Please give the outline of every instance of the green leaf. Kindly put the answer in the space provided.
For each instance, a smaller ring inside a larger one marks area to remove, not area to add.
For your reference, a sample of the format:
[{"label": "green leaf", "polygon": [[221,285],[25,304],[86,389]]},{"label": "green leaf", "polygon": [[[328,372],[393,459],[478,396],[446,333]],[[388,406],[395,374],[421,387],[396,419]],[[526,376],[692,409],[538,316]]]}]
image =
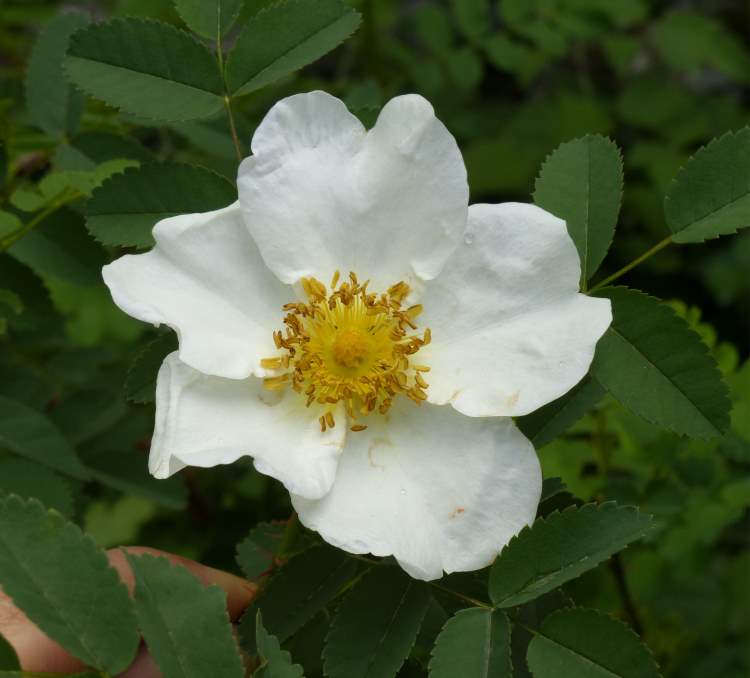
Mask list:
[{"label": "green leaf", "polygon": [[130,246],[145,248],[155,244],[150,231],[158,221],[175,215],[210,211],[225,207],[236,199],[236,190],[226,179],[211,171],[198,166],[168,163],[160,164],[155,163],[128,170],[111,178],[94,192],[86,207],[87,226],[91,234],[103,244]]},{"label": "green leaf", "polygon": [[175,334],[171,332],[166,332],[150,342],[138,353],[129,370],[124,385],[126,398],[130,401],[141,404],[154,402],[155,398],[156,377],[163,361],[166,356],[177,349],[177,339]]},{"label": "green leaf", "polygon": [[588,135],[561,145],[545,160],[535,184],[534,200],[536,204],[566,221],[568,231],[578,250],[581,261],[582,279],[584,283],[595,273],[605,256],[613,239],[621,201],[623,182],[622,159],[617,145],[609,139],[598,135]]},{"label": "green leaf", "polygon": [[670,68],[683,72],[688,71],[697,72],[706,67],[712,68],[741,83],[746,82],[750,79],[747,66],[749,54],[740,37],[730,31],[718,20],[701,14],[684,11],[674,11],[666,14],[652,26],[652,44]]},{"label": "green leaf", "polygon": [[541,503],[563,492],[567,491],[567,487],[560,477],[551,477],[543,479],[542,494],[541,492],[540,503]]},{"label": "green leaf", "polygon": [[0,210],[0,240],[20,229],[22,224],[18,216],[10,212],[4,210]]},{"label": "green leaf", "polygon": [[183,510],[187,502],[186,490],[181,478],[176,476],[163,480],[155,479],[148,471],[146,456],[132,450],[113,450],[106,446],[98,445],[95,454],[88,454],[85,458],[87,467],[93,478],[106,485],[129,495],[136,495],[173,510]]},{"label": "green leaf", "polygon": [[154,157],[151,152],[134,138],[130,136],[122,136],[105,132],[93,131],[77,134],[71,142],[74,148],[79,151],[94,165],[117,159],[127,159],[145,163],[154,161]]},{"label": "green leaf", "polygon": [[666,429],[693,437],[708,438],[720,435],[728,428],[730,404],[727,389],[714,360],[700,338],[672,308],[641,292],[620,287],[602,289],[595,295],[611,299],[614,319],[611,326],[599,342],[590,373],[621,403],[648,421]]},{"label": "green leaf", "polygon": [[435,678],[510,678],[513,674],[510,652],[510,623],[505,613],[499,610],[492,610],[481,608],[473,608],[460,611],[446,623],[436,641],[429,666],[429,677]]},{"label": "green leaf", "polygon": [[86,93],[128,113],[157,120],[185,120],[209,116],[223,107],[221,77],[214,57],[205,46],[188,33],[164,23],[134,19],[116,19],[109,22],[93,25],[74,34],[64,62],[66,71],[71,81]]},{"label": "green leaf", "polygon": [[547,616],[559,609],[573,607],[572,603],[559,588],[519,607],[513,617],[511,637],[511,659],[513,666],[513,678],[531,678],[526,661],[528,647],[534,636],[531,629],[536,629]]},{"label": "green leaf", "polygon": [[135,578],[135,605],[140,627],[151,654],[165,678],[244,678],[244,670],[232,632],[231,624],[226,609],[226,594],[216,586],[205,587],[182,566],[174,566],[166,559],[149,555],[135,556],[126,554]]},{"label": "green leaf", "polygon": [[37,462],[71,477],[84,480],[89,479],[89,472],[81,463],[75,451],[48,418],[27,406],[4,397],[0,396],[0,449],[7,449],[14,453]]},{"label": "green leaf", "polygon": [[281,545],[286,524],[282,522],[264,522],[255,526],[244,540],[237,545],[237,551],[236,560],[246,577],[250,580],[255,580],[259,578],[271,568],[277,553]]},{"label": "green leaf", "polygon": [[51,135],[61,135],[74,132],[84,105],[84,97],[67,83],[63,75],[62,63],[72,34],[89,22],[87,16],[78,12],[68,12],[54,17],[44,28],[40,34],[29,59],[25,82],[26,101],[31,119],[35,124]]},{"label": "green leaf", "polygon": [[534,678],[659,678],[660,674],[653,657],[634,632],[623,623],[597,611],[580,608],[560,610],[546,617],[529,645],[527,656],[527,662]]},{"label": "green leaf", "polygon": [[0,500],[0,584],[18,607],[45,633],[86,664],[114,675],[128,667],[133,659],[138,645],[138,634],[130,600],[126,588],[102,551],[98,550],[91,539],[83,535],[77,526],[66,521],[56,512],[48,511],[36,500],[25,501],[12,496]]},{"label": "green leaf", "polygon": [[[10,202],[12,206],[21,211],[26,212],[33,212],[39,210],[45,205],[46,199],[38,191],[23,187],[19,187],[10,195]],[[8,226],[5,226],[4,231],[8,229]],[[7,216],[5,220],[7,224]]]},{"label": "green leaf", "polygon": [[490,32],[491,28],[490,17],[490,5],[489,0],[451,0],[451,9],[455,17],[456,22],[459,28],[470,40],[478,38]]},{"label": "green leaf", "polygon": [[105,388],[84,388],[67,397],[62,398],[50,413],[50,418],[73,445],[79,446],[102,434],[109,429],[128,414],[127,406],[120,398],[114,397],[112,390]]},{"label": "green leaf", "polygon": [[174,0],[175,8],[182,19],[191,30],[205,38],[216,40],[218,36],[223,36],[232,26],[236,20],[242,5],[242,0]]},{"label": "green leaf", "polygon": [[20,663],[14,649],[7,640],[0,635],[0,670],[9,670],[20,669]]},{"label": "green leaf", "polygon": [[24,459],[10,458],[0,460],[0,494],[13,494],[26,498],[36,498],[48,508],[54,509],[66,517],[70,517],[73,512],[73,497],[70,484],[54,472],[39,464]]},{"label": "green leaf", "polygon": [[324,545],[306,551],[291,559],[267,585],[262,595],[244,615],[241,626],[241,633],[248,649],[253,650],[252,643],[256,635],[253,625],[256,610],[262,611],[267,629],[284,642],[325,606],[354,575],[357,566],[343,551]]},{"label": "green leaf", "polygon": [[258,610],[256,616],[256,639],[257,653],[262,662],[260,668],[253,674],[254,678],[303,678],[303,671],[302,667],[293,663],[289,652],[281,650],[278,639],[266,631],[263,625],[261,611]]},{"label": "green leaf", "polygon": [[0,140],[0,191],[5,191],[8,180],[8,154],[6,145],[4,141]]},{"label": "green leaf", "polygon": [[431,599],[429,587],[425,582],[413,580],[398,568],[380,565],[364,576],[339,606],[331,626],[323,656],[325,672],[329,678],[393,678],[411,651]]},{"label": "green leaf", "polygon": [[651,517],[640,514],[636,507],[618,506],[612,501],[600,505],[588,504],[581,507],[573,506],[560,513],[554,512],[545,518],[540,518],[530,527],[524,528],[502,551],[491,568],[489,590],[492,601],[499,607],[512,607],[536,598],[591,569],[644,534],[651,526]]},{"label": "green leaf", "polygon": [[235,96],[243,95],[267,85],[318,59],[347,39],[357,28],[361,19],[360,14],[340,0],[279,0],[256,14],[245,26],[227,59],[226,72],[228,86]]},{"label": "green leaf", "polygon": [[76,285],[89,286],[102,284],[101,269],[106,262],[106,255],[102,247],[90,237],[80,216],[71,210],[62,209],[49,215],[23,237],[14,243],[8,250],[9,254],[29,267],[42,277],[48,276],[61,279]]},{"label": "green leaf", "polygon": [[563,396],[528,415],[518,418],[516,422],[519,428],[537,449],[542,447],[563,433],[599,402],[606,392],[596,379],[587,374],[576,386]]},{"label": "green leaf", "polygon": [[73,170],[53,172],[45,176],[39,184],[39,189],[43,197],[49,201],[67,191],[75,191],[90,197],[92,192],[106,180],[115,174],[120,173],[130,167],[139,167],[139,161],[119,158],[105,161],[88,170]]},{"label": "green leaf", "polygon": [[20,297],[13,291],[6,289],[0,288],[0,337],[7,333],[8,325],[8,318],[19,315],[24,311],[24,306]]},{"label": "green leaf", "polygon": [[670,185],[664,204],[666,219],[676,243],[697,243],[723,235],[736,233],[738,229],[750,227],[750,126],[735,132],[729,132],[700,149],[680,170]]}]

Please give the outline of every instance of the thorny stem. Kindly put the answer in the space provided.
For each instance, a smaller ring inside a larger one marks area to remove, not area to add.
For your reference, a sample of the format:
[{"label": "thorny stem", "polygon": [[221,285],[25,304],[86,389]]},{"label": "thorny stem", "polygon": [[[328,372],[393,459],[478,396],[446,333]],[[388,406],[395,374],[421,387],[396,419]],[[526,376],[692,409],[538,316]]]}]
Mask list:
[{"label": "thorny stem", "polygon": [[587,292],[590,294],[616,280],[629,271],[639,265],[644,261],[668,246],[672,241],[672,235],[667,237],[617,271],[600,282]]}]

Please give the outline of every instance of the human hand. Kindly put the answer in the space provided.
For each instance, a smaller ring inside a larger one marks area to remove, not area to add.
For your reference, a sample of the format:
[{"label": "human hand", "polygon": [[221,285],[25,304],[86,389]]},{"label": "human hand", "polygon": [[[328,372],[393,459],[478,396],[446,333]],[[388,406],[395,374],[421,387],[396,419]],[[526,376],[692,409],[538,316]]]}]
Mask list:
[{"label": "human hand", "polygon": [[[0,589],[0,635],[4,636],[15,649],[23,669],[27,671],[69,673],[85,670],[85,666],[39,630],[13,603]],[[250,582],[234,575],[173,554],[145,547],[126,547],[108,550],[107,556],[132,595],[134,584],[133,574],[123,551],[137,555],[145,553],[165,557],[173,563],[182,565],[205,585],[215,584],[225,591],[227,596],[227,611],[232,622],[236,621],[255,596],[258,588]],[[120,678],[158,678],[162,675],[142,642],[135,661]]]}]

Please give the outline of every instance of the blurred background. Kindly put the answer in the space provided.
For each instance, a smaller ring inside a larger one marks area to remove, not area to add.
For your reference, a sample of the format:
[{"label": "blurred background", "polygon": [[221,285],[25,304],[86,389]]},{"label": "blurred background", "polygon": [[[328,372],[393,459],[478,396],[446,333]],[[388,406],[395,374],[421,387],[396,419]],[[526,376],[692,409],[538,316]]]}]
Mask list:
[{"label": "blurred background", "polygon": [[[473,202],[530,201],[535,177],[543,160],[559,143],[590,132],[611,136],[623,151],[626,190],[617,235],[599,276],[609,274],[666,236],[662,204],[667,185],[688,157],[713,137],[748,124],[750,4],[736,0],[361,0],[362,26],[349,41],[306,70],[238,101],[235,109],[242,146],[247,152],[252,131],[274,101],[289,94],[319,88],[341,96],[366,125],[372,125],[382,104],[395,94],[418,91],[429,99],[464,151]],[[561,476],[577,500],[612,498],[637,504],[657,517],[657,527],[647,540],[569,587],[574,601],[619,613],[641,632],[668,676],[741,678],[750,672],[750,558],[748,551],[750,488],[750,369],[747,362],[750,327],[750,231],[697,246],[670,246],[620,281],[670,301],[703,337],[730,383],[734,404],[732,431],[719,441],[689,441],[659,431],[607,398],[566,435],[539,450],[546,476]],[[284,489],[254,472],[249,462],[211,470],[189,469],[170,481],[152,481],[145,472],[153,415],[153,381],[160,356],[172,337],[125,317],[113,304],[97,273],[103,262],[119,254],[88,239],[76,204],[55,214],[83,239],[72,262],[52,243],[42,256],[17,248],[0,255],[0,289],[13,289],[24,307],[9,317],[0,340],[0,394],[46,415],[96,474],[96,482],[78,481],[13,453],[0,435],[0,490],[35,496],[81,523],[102,545],[146,543],[231,569],[235,543],[258,521],[287,518],[290,509]],[[0,136],[13,169],[12,185],[2,187],[3,203],[14,189],[36,182],[52,169],[70,169],[115,158],[188,161],[209,167],[233,181],[237,164],[225,118],[153,126],[87,99],[77,132],[61,140],[46,137],[25,106],[24,75],[36,37],[47,20],[68,8],[82,9],[99,21],[113,16],[140,16],[182,25],[169,0],[50,2],[0,2]],[[238,28],[268,1],[247,0]]]}]

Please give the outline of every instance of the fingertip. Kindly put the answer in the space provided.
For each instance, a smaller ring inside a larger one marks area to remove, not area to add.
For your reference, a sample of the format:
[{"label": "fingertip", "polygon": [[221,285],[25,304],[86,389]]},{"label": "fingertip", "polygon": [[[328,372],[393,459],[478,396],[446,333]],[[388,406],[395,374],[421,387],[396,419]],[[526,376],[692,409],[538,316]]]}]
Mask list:
[{"label": "fingertip", "polygon": [[171,563],[183,566],[205,585],[215,585],[224,590],[227,596],[227,609],[231,620],[235,621],[252,602],[257,594],[258,589],[257,585],[236,575],[214,568],[207,566],[187,558],[149,547],[129,546],[109,550],[107,554],[113,567],[117,570],[132,595],[134,584],[134,577],[127,559],[126,554],[139,555],[147,554],[168,559]]}]

